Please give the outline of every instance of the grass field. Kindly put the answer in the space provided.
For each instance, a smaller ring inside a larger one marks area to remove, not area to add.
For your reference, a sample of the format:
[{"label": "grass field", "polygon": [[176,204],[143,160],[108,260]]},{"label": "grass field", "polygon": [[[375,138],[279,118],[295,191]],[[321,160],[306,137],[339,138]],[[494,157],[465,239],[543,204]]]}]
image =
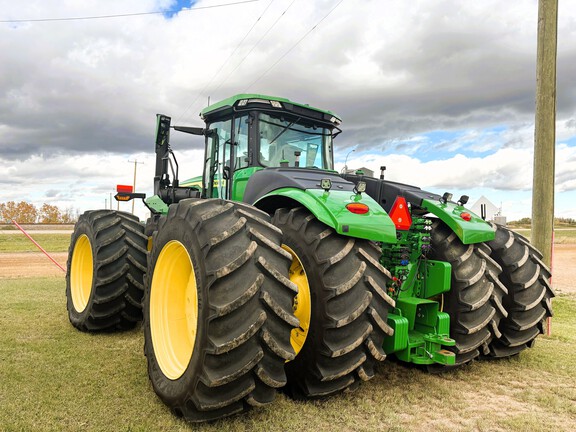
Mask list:
[{"label": "grass field", "polygon": [[[576,243],[576,229],[572,228],[560,228],[555,230],[554,235],[554,244],[571,244]],[[513,230],[524,236],[529,239],[531,235],[531,229],[527,228],[513,228]]]},{"label": "grass field", "polygon": [[295,402],[282,395],[271,405],[246,414],[206,425],[190,425],[174,417],[156,397],[148,382],[141,329],[119,334],[92,335],[78,332],[69,324],[66,311],[63,278],[30,279],[0,279],[0,430],[5,431],[81,431],[351,431],[422,431],[441,430],[464,431],[572,431],[576,429],[576,366],[576,297],[561,297],[554,300],[555,313],[552,337],[539,337],[535,347],[510,360],[478,362],[448,374],[432,375],[388,361],[383,364],[378,375],[355,392],[320,401]]},{"label": "grass field", "polygon": [[[0,253],[5,252],[19,252],[38,251],[38,249],[23,233],[17,231],[13,232],[0,234]],[[43,247],[47,252],[67,252],[70,242],[71,234],[55,234],[49,233],[35,232],[30,236]]]},{"label": "grass field", "polygon": [[[18,231],[7,233],[0,234],[0,253],[7,252],[19,252],[38,251],[35,245],[26,237]],[[67,252],[71,234],[65,234],[43,233],[36,231],[31,235],[43,248],[49,252]],[[576,229],[558,229],[555,233],[555,243],[561,244],[576,243]],[[531,233],[530,229],[516,229],[516,231],[529,239]]]},{"label": "grass field", "polygon": [[[35,245],[26,237],[18,231],[7,233],[0,234],[0,253],[5,252],[17,252],[38,251]],[[59,234],[35,232],[31,235],[41,246],[49,252],[67,252],[71,234]],[[555,231],[555,243],[561,244],[576,243],[576,229],[559,229]],[[516,231],[529,239],[531,233],[530,229],[516,229]]]}]

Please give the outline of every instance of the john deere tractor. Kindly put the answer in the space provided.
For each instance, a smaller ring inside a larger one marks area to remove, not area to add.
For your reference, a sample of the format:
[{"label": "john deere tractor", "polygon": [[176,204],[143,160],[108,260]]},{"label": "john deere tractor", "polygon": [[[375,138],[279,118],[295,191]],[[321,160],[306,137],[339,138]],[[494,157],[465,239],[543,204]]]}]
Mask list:
[{"label": "john deere tractor", "polygon": [[[143,319],[148,374],[156,394],[178,415],[192,421],[213,420],[271,402],[279,388],[296,398],[317,398],[352,389],[375,375],[376,366],[388,356],[435,371],[449,369],[476,359],[509,357],[532,345],[551,312],[550,272],[528,240],[504,227],[489,223],[465,208],[468,196],[453,200],[450,192],[440,195],[404,184],[364,175],[360,172],[339,174],[334,170],[333,147],[342,120],[334,113],[276,97],[242,93],[203,109],[204,128],[172,126],[170,117],[157,115],[156,168],[153,197],[120,189],[117,200],[143,199],[152,216],[144,223],[128,213],[109,210],[88,211],[81,216],[74,230],[69,255],[66,292],[70,322],[81,331],[112,331],[132,328]],[[170,130],[201,136],[205,139],[204,175],[180,183],[177,163],[170,145]]]}]

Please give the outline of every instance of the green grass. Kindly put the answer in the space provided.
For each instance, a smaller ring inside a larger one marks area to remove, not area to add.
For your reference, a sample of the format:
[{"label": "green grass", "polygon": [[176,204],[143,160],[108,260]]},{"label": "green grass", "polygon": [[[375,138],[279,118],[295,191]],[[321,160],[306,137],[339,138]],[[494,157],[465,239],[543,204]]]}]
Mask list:
[{"label": "green grass", "polygon": [[69,430],[96,431],[360,431],[420,431],[443,430],[466,431],[571,431],[576,429],[576,361],[576,298],[560,297],[554,300],[555,313],[552,337],[539,337],[535,347],[510,360],[478,362],[447,374],[433,375],[389,361],[383,363],[376,377],[353,392],[321,401],[295,402],[281,395],[269,406],[211,424],[190,425],[173,416],[155,395],[148,381],[141,329],[119,334],[91,335],[76,331],[68,321],[65,304],[64,281],[60,278],[0,279],[0,431],[51,431]]},{"label": "green grass", "polygon": [[[0,253],[5,252],[19,252],[40,251],[25,235],[20,232],[15,232],[13,233],[6,233],[0,234]],[[43,247],[47,252],[67,252],[70,242],[71,234],[67,233],[57,234],[46,234],[36,232],[30,236]]]},{"label": "green grass", "polygon": [[[8,234],[0,234],[0,253],[7,252],[25,252],[38,251],[38,248],[24,235],[20,232],[16,231]],[[36,232],[31,236],[48,252],[67,252],[69,246],[71,234],[47,234]],[[560,244],[576,243],[576,228],[569,230],[557,230],[555,233],[555,243]],[[531,230],[527,229],[520,229],[515,230],[529,239]]]}]

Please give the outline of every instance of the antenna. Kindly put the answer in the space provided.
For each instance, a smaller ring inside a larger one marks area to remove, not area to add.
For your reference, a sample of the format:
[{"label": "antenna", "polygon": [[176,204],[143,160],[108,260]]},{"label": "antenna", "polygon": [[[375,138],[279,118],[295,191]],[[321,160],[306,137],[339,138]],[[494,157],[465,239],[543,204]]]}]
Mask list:
[{"label": "antenna", "polygon": [[[134,163],[134,170],[133,187],[133,191],[136,192],[136,180],[137,168],[137,164],[144,164],[144,162],[138,162],[136,158],[134,161],[132,161],[128,160],[129,163]],[[134,214],[134,200],[132,200],[132,214]]]}]

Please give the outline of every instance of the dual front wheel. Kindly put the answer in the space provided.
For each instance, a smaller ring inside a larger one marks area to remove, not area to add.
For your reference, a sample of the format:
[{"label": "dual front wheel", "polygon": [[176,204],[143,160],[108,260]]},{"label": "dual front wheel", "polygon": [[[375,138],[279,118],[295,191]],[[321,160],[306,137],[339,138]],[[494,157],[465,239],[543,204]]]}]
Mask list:
[{"label": "dual front wheel", "polygon": [[268,215],[250,206],[218,200],[194,200],[171,207],[167,217],[160,222],[150,255],[147,288],[144,299],[145,347],[150,378],[157,394],[177,414],[191,421],[204,421],[218,418],[271,402],[278,387],[284,387],[292,394],[309,397],[333,394],[374,376],[374,364],[385,357],[381,347],[384,334],[390,330],[386,323],[388,305],[384,287],[389,274],[378,264],[378,251],[368,243],[339,236],[302,209],[280,210],[270,223]]}]

